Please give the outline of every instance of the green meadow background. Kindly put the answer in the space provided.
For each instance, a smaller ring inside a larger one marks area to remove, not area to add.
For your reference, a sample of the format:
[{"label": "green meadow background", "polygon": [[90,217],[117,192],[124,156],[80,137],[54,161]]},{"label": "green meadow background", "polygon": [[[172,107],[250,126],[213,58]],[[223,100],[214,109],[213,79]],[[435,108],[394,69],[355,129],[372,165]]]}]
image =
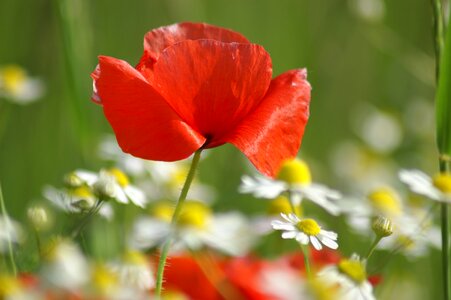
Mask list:
[{"label": "green meadow background", "polygon": [[[341,141],[359,139],[352,128],[353,108],[368,103],[398,116],[402,126],[408,126],[401,117],[415,98],[432,103],[434,96],[434,54],[432,34],[432,11],[428,0],[400,0],[382,1],[384,12],[380,18],[366,18],[355,8],[358,3],[375,1],[314,0],[164,0],[111,1],[107,0],[0,0],[0,66],[12,63],[21,65],[33,75],[41,78],[46,83],[46,94],[40,101],[27,106],[18,106],[0,99],[0,120],[5,126],[0,138],[0,180],[9,212],[15,219],[24,220],[28,203],[40,200],[42,187],[46,184],[60,185],[63,174],[77,168],[99,169],[103,165],[97,154],[98,140],[106,133],[112,133],[100,107],[91,102],[92,83],[89,75],[96,65],[98,55],[102,54],[124,59],[134,65],[142,55],[142,41],[145,33],[152,28],[183,21],[206,22],[241,32],[252,42],[263,45],[272,57],[274,76],[292,68],[307,67],[312,88],[311,115],[300,153],[312,164],[314,178],[331,186],[340,186],[339,178],[331,171],[330,154]],[[402,299],[400,295],[406,294],[405,299],[440,299],[440,252],[433,250],[430,255],[411,262],[399,256],[383,270],[383,286],[378,292],[383,299]],[[201,167],[199,176],[218,189],[217,210],[239,209],[248,212],[254,212],[262,208],[261,202],[237,193],[240,175],[250,172],[243,155],[231,145],[213,149]],[[430,138],[420,140],[404,137],[400,149],[388,157],[401,166],[415,166],[436,173],[436,160],[433,132]],[[357,250],[362,251],[368,246],[362,238],[341,231],[342,254],[348,255]],[[344,228],[341,219],[329,219],[329,229]]]}]

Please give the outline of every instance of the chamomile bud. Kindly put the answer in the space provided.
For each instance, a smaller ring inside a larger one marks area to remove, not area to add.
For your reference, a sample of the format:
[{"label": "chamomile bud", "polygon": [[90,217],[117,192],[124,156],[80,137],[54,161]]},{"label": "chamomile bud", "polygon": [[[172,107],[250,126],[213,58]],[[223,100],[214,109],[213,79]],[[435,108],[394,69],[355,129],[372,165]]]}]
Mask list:
[{"label": "chamomile bud", "polygon": [[74,172],[72,172],[65,175],[63,180],[64,184],[67,188],[77,188],[81,187],[84,183],[84,181]]},{"label": "chamomile bud", "polygon": [[47,228],[50,226],[50,222],[49,217],[46,210],[42,207],[38,206],[34,206],[27,209],[27,216],[29,220],[33,227],[37,230],[42,230]]},{"label": "chamomile bud", "polygon": [[393,225],[391,220],[387,218],[382,216],[378,216],[373,222],[372,224],[372,228],[375,233],[378,237],[387,237],[393,234]]}]

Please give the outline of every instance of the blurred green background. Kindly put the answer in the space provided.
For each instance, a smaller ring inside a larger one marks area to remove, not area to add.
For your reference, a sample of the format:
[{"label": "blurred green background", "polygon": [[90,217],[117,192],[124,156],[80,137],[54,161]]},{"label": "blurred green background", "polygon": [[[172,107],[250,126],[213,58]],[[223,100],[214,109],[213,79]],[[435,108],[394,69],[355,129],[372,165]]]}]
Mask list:
[{"label": "blurred green background", "polygon": [[[429,172],[435,172],[436,157],[433,133],[433,119],[427,119],[427,111],[405,118],[405,114],[419,99],[428,107],[433,105],[434,87],[434,55],[432,33],[432,13],[429,1],[337,0],[277,0],[164,0],[109,1],[67,0],[0,0],[0,66],[12,63],[20,65],[45,82],[46,92],[41,101],[22,107],[0,99],[0,112],[6,127],[0,141],[0,179],[9,212],[17,220],[25,218],[24,207],[30,202],[40,198],[43,185],[48,184],[60,185],[62,174],[77,168],[99,169],[103,165],[97,154],[98,139],[104,134],[112,132],[100,108],[90,101],[92,85],[89,75],[96,65],[97,55],[102,54],[124,59],[134,65],[142,55],[142,40],[145,33],[152,28],[183,21],[205,22],[229,28],[242,33],[252,42],[263,45],[271,55],[275,76],[292,68],[307,67],[312,88],[311,116],[300,153],[312,164],[314,178],[333,186],[352,187],[352,182],[343,183],[331,165],[334,149],[344,140],[361,140],[355,129],[355,114],[359,107],[376,107],[394,116],[402,129],[401,144],[393,151],[378,153],[370,150],[370,157],[394,161],[396,165],[420,167]],[[253,211],[259,208],[259,202],[237,194],[240,175],[250,172],[241,153],[230,145],[213,150],[201,168],[200,177],[218,189],[217,210],[238,209]],[[438,251],[414,264],[401,261],[397,272],[403,272],[423,284],[413,299],[435,299],[440,287],[436,282],[440,275]],[[409,134],[413,126],[431,128],[430,133],[420,137]],[[409,287],[412,282],[399,280],[393,288]],[[345,254],[351,254],[353,244],[342,249]],[[387,299],[395,299],[391,292],[385,292]]]}]

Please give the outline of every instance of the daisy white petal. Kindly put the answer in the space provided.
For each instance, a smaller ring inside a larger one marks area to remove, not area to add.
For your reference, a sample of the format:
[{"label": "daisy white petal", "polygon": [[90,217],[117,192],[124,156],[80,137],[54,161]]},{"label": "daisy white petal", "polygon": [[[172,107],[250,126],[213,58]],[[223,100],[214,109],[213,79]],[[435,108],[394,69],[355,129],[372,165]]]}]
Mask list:
[{"label": "daisy white petal", "polygon": [[441,196],[441,192],[433,186],[432,179],[428,175],[418,170],[401,170],[399,173],[400,180],[406,184],[407,184],[410,189],[414,192],[422,195],[434,200],[440,200]]},{"label": "daisy white petal", "polygon": [[310,240],[313,246],[316,250],[321,250],[322,248],[322,246],[318,239],[317,240],[316,236],[310,236]]},{"label": "daisy white petal", "polygon": [[242,182],[239,188],[239,193],[248,193],[252,194],[256,197],[261,198],[266,198],[271,199],[276,197],[286,190],[286,185],[282,182],[276,181],[260,176],[253,177],[247,176],[242,176]]},{"label": "daisy white petal", "polygon": [[287,231],[282,233],[282,238],[285,239],[292,239],[296,238],[297,233],[294,231]]}]

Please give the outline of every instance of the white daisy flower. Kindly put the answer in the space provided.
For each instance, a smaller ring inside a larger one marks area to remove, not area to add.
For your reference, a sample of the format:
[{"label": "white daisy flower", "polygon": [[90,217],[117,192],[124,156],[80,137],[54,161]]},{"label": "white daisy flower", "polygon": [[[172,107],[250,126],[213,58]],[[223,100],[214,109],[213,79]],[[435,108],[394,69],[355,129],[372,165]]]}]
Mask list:
[{"label": "white daisy flower", "polygon": [[209,207],[205,203],[197,201],[186,201],[183,206],[176,228],[171,228],[170,222],[174,208],[171,203],[163,202],[158,203],[153,207],[153,217],[142,217],[136,220],[130,238],[129,243],[130,247],[137,249],[147,249],[161,245],[170,233],[175,233],[174,244],[170,251],[176,252],[181,251],[187,248],[197,250],[205,246],[211,247],[234,256],[245,255],[249,250],[255,241],[255,236],[251,227],[246,218],[242,215],[238,213],[233,213],[213,214]]},{"label": "white daisy flower", "polygon": [[[115,137],[110,135],[104,138],[100,144],[99,149],[99,154],[101,158],[114,161],[118,167],[134,177],[137,186],[148,195],[149,199],[157,200],[169,198],[171,199],[177,197],[183,184],[188,172],[190,163],[190,158],[181,161],[171,162],[167,162],[149,161],[137,158],[123,152],[118,145]],[[202,199],[209,203],[215,198],[215,191],[210,187],[201,183],[195,179],[191,186],[188,196],[191,199]]]},{"label": "white daisy flower", "polygon": [[357,255],[353,255],[350,259],[342,259],[337,265],[327,266],[320,271],[317,276],[326,286],[334,288],[338,294],[338,299],[355,300],[374,300],[376,299],[374,295],[372,286],[367,279],[365,262],[362,262]]},{"label": "white daisy flower", "polygon": [[322,244],[331,249],[337,249],[338,245],[336,241],[338,236],[335,232],[323,230],[314,219],[300,219],[294,214],[285,214],[281,213],[282,218],[286,221],[274,220],[271,224],[274,230],[283,230],[282,237],[284,239],[294,239],[303,245],[308,245],[310,242],[316,250],[322,250]]},{"label": "white daisy flower", "polygon": [[0,97],[4,97],[15,103],[23,105],[30,103],[36,100],[41,97],[44,91],[44,87],[42,81],[38,79],[29,77],[24,69],[19,66],[15,65],[9,65],[0,68]]},{"label": "white daisy flower", "polygon": [[126,204],[130,202],[138,206],[143,207],[147,204],[147,200],[145,194],[139,189],[133,185],[131,185],[128,177],[120,170],[116,168],[111,168],[109,169],[101,170],[99,174],[83,170],[77,170],[73,173],[84,181],[84,182],[95,190],[105,192],[104,196],[108,196],[118,201],[118,202]]},{"label": "white daisy flower", "polygon": [[396,191],[389,187],[384,186],[372,190],[366,197],[358,198],[345,198],[340,201],[340,210],[346,215],[346,219],[349,225],[358,233],[367,234],[371,227],[371,221],[373,217],[382,216],[389,218],[395,225],[396,228],[398,224],[402,224],[406,222],[407,214],[402,199]]},{"label": "white daisy flower", "polygon": [[126,251],[121,260],[115,262],[110,265],[111,270],[118,275],[120,283],[125,286],[130,288],[135,289],[142,291],[147,291],[155,287],[154,275],[151,267],[149,259],[141,253],[137,251],[131,250]]},{"label": "white daisy flower", "polygon": [[87,261],[82,252],[76,244],[69,240],[58,239],[54,241],[43,250],[43,254],[45,262],[41,269],[42,278],[51,286],[74,291],[77,290],[89,281],[90,268]]},{"label": "white daisy flower", "polygon": [[427,197],[432,200],[436,201],[441,202],[451,203],[451,175],[447,173],[442,173],[438,174],[432,178],[426,174],[421,171],[417,170],[401,170],[399,173],[399,177],[401,181],[408,185],[409,189],[413,192]]},{"label": "white daisy flower", "polygon": [[[423,257],[428,254],[430,249],[433,248],[440,250],[441,248],[441,229],[437,226],[433,224],[420,224],[423,220],[419,221],[411,217],[409,221],[398,226],[398,230],[394,232],[393,236],[383,239],[378,243],[377,248],[389,251],[395,250],[410,259],[416,259],[420,257]],[[414,223],[407,223],[413,220],[417,221]]]},{"label": "white daisy flower", "polygon": [[304,161],[297,159],[285,161],[281,166],[276,179],[271,179],[257,175],[256,177],[243,176],[241,184],[239,188],[239,192],[244,193],[250,193],[257,197],[262,198],[273,199],[284,193],[289,193],[294,206],[298,206],[304,198],[309,200],[322,207],[330,213],[337,216],[340,212],[339,207],[334,201],[341,198],[341,194],[337,191],[330,189],[326,186],[310,182],[311,178],[310,171],[307,165]]},{"label": "white daisy flower", "polygon": [[[58,209],[65,212],[70,213],[86,213],[92,209],[96,204],[97,200],[89,187],[83,185],[76,188],[58,189],[51,186],[45,186],[43,190],[43,194],[46,199]],[[98,212],[99,215],[109,220],[111,220],[114,214],[113,209],[109,203],[103,203]]]},{"label": "white daisy flower", "polygon": [[[191,158],[186,160],[174,162],[169,162],[149,161],[146,166],[150,179],[144,177],[141,185],[148,195],[151,195],[152,199],[156,200],[177,198],[188,174],[190,165]],[[195,178],[191,185],[190,189],[187,195],[188,199],[200,199],[207,203],[211,203],[216,196],[214,189],[202,183],[196,178]]]}]

